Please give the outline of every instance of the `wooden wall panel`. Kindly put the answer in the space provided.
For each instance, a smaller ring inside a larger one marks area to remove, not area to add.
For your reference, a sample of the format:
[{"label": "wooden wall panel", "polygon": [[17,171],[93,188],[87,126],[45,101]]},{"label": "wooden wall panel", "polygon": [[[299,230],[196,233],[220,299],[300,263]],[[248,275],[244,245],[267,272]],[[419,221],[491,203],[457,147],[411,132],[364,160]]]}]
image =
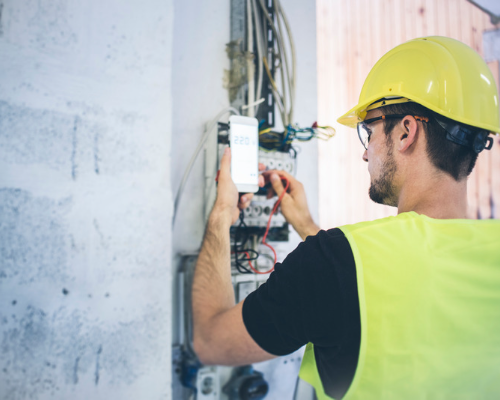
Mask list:
[{"label": "wooden wall panel", "polygon": [[[320,225],[325,228],[366,220],[370,220],[396,214],[396,209],[375,204],[368,197],[369,179],[367,164],[362,161],[363,150],[355,130],[343,127],[336,123],[337,118],[356,104],[363,82],[371,68],[380,57],[395,46],[413,38],[430,35],[448,36],[462,41],[482,54],[482,35],[485,30],[500,28],[492,24],[486,14],[465,0],[317,0],[318,96],[318,118],[320,123],[336,126],[337,136],[327,143],[319,142]],[[500,218],[500,144],[496,138],[495,147],[491,153],[483,152],[480,156],[475,170],[469,179],[468,198],[470,203],[469,216],[473,218]],[[494,64],[495,71],[498,77],[498,64]]]},{"label": "wooden wall panel", "polygon": [[[500,138],[495,136],[493,149],[490,152],[489,163],[490,161],[489,170],[490,172],[488,177],[489,179],[490,207],[491,218],[500,218]],[[500,92],[500,61],[496,60],[488,63],[489,68],[492,72],[499,90]]]}]

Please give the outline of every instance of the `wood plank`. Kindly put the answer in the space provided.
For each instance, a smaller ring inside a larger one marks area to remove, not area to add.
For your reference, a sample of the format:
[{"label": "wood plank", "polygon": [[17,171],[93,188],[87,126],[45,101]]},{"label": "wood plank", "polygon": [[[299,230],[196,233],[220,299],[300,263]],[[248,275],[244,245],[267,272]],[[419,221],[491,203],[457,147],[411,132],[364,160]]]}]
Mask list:
[{"label": "wood plank", "polygon": [[450,36],[448,29],[449,25],[447,22],[448,11],[447,9],[449,0],[435,1],[436,11],[437,16],[435,19],[435,28],[438,36]]},{"label": "wood plank", "polygon": [[[482,52],[482,34],[485,30],[495,28],[484,13],[466,0],[357,0],[353,1],[331,0],[317,0],[318,35],[325,35],[323,39],[318,38],[318,118],[334,124],[338,131],[337,137],[329,143],[320,143],[320,218],[331,226],[395,214],[393,209],[375,204],[368,199],[367,193],[369,182],[366,164],[361,161],[362,152],[355,131],[335,124],[335,119],[357,103],[362,84],[372,66],[383,54],[398,44],[417,36],[430,35],[441,35],[453,37]],[[491,213],[491,202],[495,203],[496,218],[500,213],[500,172],[500,144],[497,139],[491,155],[482,155],[469,185],[469,196],[471,200],[470,215],[476,217],[479,203],[480,215]]]},{"label": "wood plank", "polygon": [[[483,151],[479,156],[476,164],[475,173],[476,186],[477,204],[477,218],[483,219],[491,217],[491,204],[490,200],[491,196],[491,172],[490,168],[491,162],[491,151]],[[470,10],[471,22],[471,47],[482,55],[482,36],[484,28],[483,23],[483,12],[475,6]],[[468,4],[466,8],[470,8]]]},{"label": "wood plank", "polygon": [[[490,198],[492,213],[492,218],[500,219],[500,140],[499,135],[494,135],[494,146],[490,151],[491,155],[490,160],[490,167],[491,171],[490,180]],[[500,91],[500,60],[494,60],[496,61],[489,62],[488,65],[494,77],[498,90]]]},{"label": "wood plank", "polygon": [[[457,39],[460,40],[472,48],[477,47],[474,42],[473,33],[473,21],[472,17],[473,11],[469,6],[465,0],[454,0],[457,6],[457,18],[462,15],[462,20],[461,29],[459,29]],[[479,200],[479,187],[480,183],[479,174],[479,169],[476,167],[469,177],[468,180],[468,218],[477,218],[478,214]],[[454,30],[458,30],[456,26]]]},{"label": "wood plank", "polygon": [[415,28],[415,37],[417,38],[421,37],[426,36],[428,22],[427,15],[427,11],[425,5],[425,0],[415,1],[413,8]]}]

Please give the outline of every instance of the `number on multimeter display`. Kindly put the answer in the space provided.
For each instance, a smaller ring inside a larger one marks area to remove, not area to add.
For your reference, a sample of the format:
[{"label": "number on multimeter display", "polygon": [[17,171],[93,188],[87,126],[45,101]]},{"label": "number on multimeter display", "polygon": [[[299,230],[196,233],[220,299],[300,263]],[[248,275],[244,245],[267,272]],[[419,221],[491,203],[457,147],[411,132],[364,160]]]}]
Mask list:
[{"label": "number on multimeter display", "polygon": [[[250,145],[250,139],[249,137],[240,135],[241,136],[235,136],[233,140],[234,140],[234,145]],[[251,145],[255,145],[255,141],[252,141]]]}]

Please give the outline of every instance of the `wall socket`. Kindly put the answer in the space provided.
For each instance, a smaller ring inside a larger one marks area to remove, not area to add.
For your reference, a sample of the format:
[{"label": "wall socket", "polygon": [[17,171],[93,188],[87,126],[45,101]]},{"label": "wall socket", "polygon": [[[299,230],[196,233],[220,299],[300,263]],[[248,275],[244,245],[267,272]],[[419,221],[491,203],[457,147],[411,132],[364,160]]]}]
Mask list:
[{"label": "wall socket", "polygon": [[212,366],[208,367],[204,367],[199,369],[197,376],[197,387],[196,400],[212,400],[220,398],[220,388],[219,375],[216,366]]}]

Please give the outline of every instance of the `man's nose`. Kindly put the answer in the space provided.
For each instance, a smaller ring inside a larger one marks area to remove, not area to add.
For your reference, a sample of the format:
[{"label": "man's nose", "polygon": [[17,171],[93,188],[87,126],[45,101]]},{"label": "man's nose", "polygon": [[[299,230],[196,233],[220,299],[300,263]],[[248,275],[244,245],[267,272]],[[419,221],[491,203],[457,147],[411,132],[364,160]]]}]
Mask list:
[{"label": "man's nose", "polygon": [[365,150],[362,157],[363,161],[368,162],[367,151],[368,150]]}]

